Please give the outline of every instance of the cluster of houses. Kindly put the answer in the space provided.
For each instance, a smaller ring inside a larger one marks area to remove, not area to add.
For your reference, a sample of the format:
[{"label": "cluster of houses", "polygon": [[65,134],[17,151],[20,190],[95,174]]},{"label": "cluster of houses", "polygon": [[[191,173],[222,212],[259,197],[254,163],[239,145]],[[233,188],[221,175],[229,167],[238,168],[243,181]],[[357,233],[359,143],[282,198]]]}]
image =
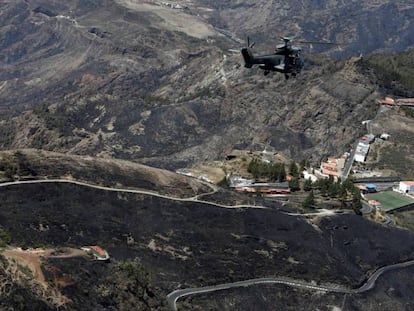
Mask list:
[{"label": "cluster of houses", "polygon": [[320,170],[318,173],[323,177],[327,177],[332,176],[335,178],[337,178],[341,176],[346,161],[349,155],[350,154],[344,154],[342,157],[338,158],[332,157],[328,157],[328,160],[325,162],[321,162],[321,165]]},{"label": "cluster of houses", "polygon": [[177,3],[168,2],[164,1],[156,1],[155,4],[156,4],[169,7],[173,9],[177,9],[180,10],[188,8],[188,7],[181,5]]},{"label": "cluster of houses", "polygon": [[[320,170],[317,170],[317,174],[321,177],[327,177],[332,176],[336,179],[343,176],[343,172],[346,162],[351,155],[351,154],[347,152],[339,158],[332,157],[328,157],[327,161],[321,162]],[[367,134],[361,137],[358,142],[356,148],[354,155],[353,161],[360,163],[365,163],[368,153],[370,149],[370,145],[377,140],[384,141],[389,139],[390,135],[386,133],[382,133],[377,139],[374,134]]]}]

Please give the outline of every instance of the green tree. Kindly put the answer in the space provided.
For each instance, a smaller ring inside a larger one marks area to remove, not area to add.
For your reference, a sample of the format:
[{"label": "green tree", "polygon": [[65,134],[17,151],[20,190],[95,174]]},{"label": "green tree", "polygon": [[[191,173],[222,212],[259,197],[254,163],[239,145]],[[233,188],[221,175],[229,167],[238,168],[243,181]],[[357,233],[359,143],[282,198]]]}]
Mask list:
[{"label": "green tree", "polygon": [[10,244],[11,242],[11,235],[8,231],[1,227],[0,228],[0,247],[4,247]]},{"label": "green tree", "polygon": [[302,205],[303,208],[310,208],[314,209],[315,207],[315,199],[313,190],[312,189],[306,198]]},{"label": "green tree", "polygon": [[285,167],[282,163],[280,166],[279,180],[278,178],[279,182],[284,182],[286,179],[287,174],[286,173]]},{"label": "green tree", "polygon": [[361,195],[360,190],[356,187],[354,187],[352,194],[352,208],[357,215],[362,215],[361,208],[362,210]]},{"label": "green tree", "polygon": [[304,191],[308,191],[312,190],[313,183],[312,182],[310,178],[309,179],[305,179],[304,183],[303,184],[303,189]]},{"label": "green tree", "polygon": [[224,176],[222,180],[218,182],[218,185],[221,187],[225,188],[229,188],[229,184],[228,180],[226,176]]},{"label": "green tree", "polygon": [[293,193],[294,192],[300,190],[300,186],[299,179],[297,178],[292,178],[289,182],[289,187]]},{"label": "green tree", "polygon": [[289,166],[289,174],[294,177],[299,177],[299,171],[297,165],[294,161],[291,161],[290,165]]},{"label": "green tree", "polygon": [[329,180],[325,178],[326,179],[319,179],[317,183],[316,184],[317,188],[319,189],[322,196],[326,196],[328,191],[329,184]]},{"label": "green tree", "polygon": [[119,261],[114,261],[113,273],[104,281],[98,286],[97,293],[100,296],[106,297],[113,305],[116,310],[165,310],[165,302],[159,294],[157,288],[154,287],[153,283],[155,274],[154,273],[149,266],[144,265],[137,257],[133,260]]},{"label": "green tree", "polygon": [[301,173],[306,169],[310,168],[310,164],[309,160],[306,159],[302,160],[299,164],[299,173]]},{"label": "green tree", "polygon": [[344,205],[344,204],[348,197],[348,193],[345,187],[344,188],[344,183],[342,183],[339,190],[339,199],[343,207]]},{"label": "green tree", "polygon": [[286,178],[286,173],[283,164],[279,163],[265,163],[254,159],[249,163],[247,168],[248,172],[252,174],[253,178],[257,179],[258,178],[265,178],[271,181],[284,181]]},{"label": "green tree", "polygon": [[411,107],[401,107],[402,111],[404,112],[407,117],[409,117],[414,118],[414,109]]},{"label": "green tree", "polygon": [[330,181],[329,185],[328,183],[328,196],[332,198],[337,197],[339,195],[341,186],[339,182],[331,181],[333,182]]}]

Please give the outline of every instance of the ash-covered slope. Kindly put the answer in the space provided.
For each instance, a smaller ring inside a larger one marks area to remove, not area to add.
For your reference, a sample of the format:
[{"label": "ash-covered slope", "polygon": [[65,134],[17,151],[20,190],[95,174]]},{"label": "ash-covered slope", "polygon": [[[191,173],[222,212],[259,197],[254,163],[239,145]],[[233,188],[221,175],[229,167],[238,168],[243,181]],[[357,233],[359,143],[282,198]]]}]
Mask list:
[{"label": "ash-covered slope", "polygon": [[[163,197],[150,193],[135,193],[94,188],[87,182],[83,185],[58,182],[2,185],[0,195],[0,227],[3,239],[6,231],[13,246],[38,246],[59,251],[67,247],[78,250],[81,246],[97,244],[107,250],[111,257],[111,263],[102,263],[80,255],[74,257],[44,256],[36,271],[42,271],[45,291],[37,291],[31,280],[39,276],[30,272],[30,266],[20,264],[19,273],[13,273],[13,263],[4,251],[0,257],[1,286],[8,285],[8,293],[0,303],[1,307],[17,306],[21,309],[30,308],[30,303],[45,309],[56,310],[52,298],[61,297],[60,310],[92,310],[97,309],[129,310],[136,308],[143,310],[170,310],[167,305],[167,294],[178,288],[207,286],[262,277],[282,277],[334,287],[359,288],[377,268],[413,259],[413,232],[374,223],[354,214],[324,214],[302,217],[284,212],[278,203],[263,201],[259,198],[237,196],[224,190],[215,193],[214,197],[230,203],[223,205],[207,202],[213,198],[207,194],[199,200],[178,200],[173,190],[182,191],[182,184],[176,184],[180,177],[166,179],[159,189],[169,189]],[[265,311],[276,305],[285,310],[306,309],[305,301],[316,308],[325,307],[327,300],[334,308],[343,305],[343,294],[322,293],[309,288],[295,289],[281,284],[252,286],[246,289],[236,288],[227,292],[233,299],[223,301],[222,293],[195,296],[188,299],[181,299],[179,310],[210,309],[232,310],[235,304],[241,310],[253,310],[258,303]],[[380,283],[373,292],[346,295],[347,303],[354,306],[353,310],[366,310],[379,299],[389,303],[393,301],[410,306],[413,300],[410,279],[396,279],[390,271],[391,283]],[[43,175],[49,165],[51,173],[56,170],[53,159],[59,159],[70,172],[88,159],[48,154],[43,163],[36,153],[20,152]],[[113,188],[111,177],[119,162],[104,161],[108,166],[102,167],[97,179]],[[154,176],[137,173],[135,184],[143,189]],[[130,172],[124,172],[125,179],[118,173],[117,182],[130,186]],[[238,203],[251,206],[243,208],[227,208]],[[376,310],[389,310],[388,305],[378,306]],[[173,175],[156,169],[157,174]],[[2,153],[2,157],[10,157],[10,153]],[[7,162],[12,168],[16,162]],[[408,275],[413,268],[404,270]],[[124,161],[121,167],[128,167]],[[391,284],[395,290],[388,290]],[[268,208],[257,208],[264,205]]]},{"label": "ash-covered slope", "polygon": [[194,2],[189,8],[180,10],[158,5],[124,0],[48,2],[38,0],[20,1],[1,3],[2,66],[6,69],[0,72],[0,108],[4,117],[0,122],[0,147],[4,149],[27,148],[41,148],[56,151],[136,160],[161,167],[173,168],[222,157],[234,147],[261,149],[267,144],[297,160],[309,157],[319,160],[324,155],[342,153],[360,133],[361,121],[369,118],[375,110],[374,101],[378,96],[375,76],[371,76],[361,69],[359,59],[336,62],[326,59],[308,59],[303,73],[297,78],[286,81],[282,75],[264,77],[256,70],[249,71],[243,68],[240,56],[228,54],[227,48],[234,44],[205,21],[208,16],[196,15],[203,9]]}]

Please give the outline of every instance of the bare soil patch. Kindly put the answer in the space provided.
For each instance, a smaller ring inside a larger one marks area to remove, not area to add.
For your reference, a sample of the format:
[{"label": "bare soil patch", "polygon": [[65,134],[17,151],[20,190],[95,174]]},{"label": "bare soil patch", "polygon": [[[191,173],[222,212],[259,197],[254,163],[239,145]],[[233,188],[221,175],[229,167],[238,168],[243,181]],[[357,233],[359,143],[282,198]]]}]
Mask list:
[{"label": "bare soil patch", "polygon": [[4,250],[3,255],[9,260],[14,260],[19,264],[30,269],[34,278],[38,281],[47,286],[41,267],[41,261],[39,255],[27,253],[28,252],[17,250]]},{"label": "bare soil patch", "polygon": [[206,24],[199,19],[194,16],[186,14],[179,10],[157,5],[146,3],[142,3],[141,1],[127,0],[117,0],[118,3],[132,10],[155,13],[158,16],[163,19],[163,22],[159,24],[163,28],[183,32],[192,37],[199,38],[199,39],[206,38],[210,36],[216,36],[219,34],[214,31],[212,27]]}]

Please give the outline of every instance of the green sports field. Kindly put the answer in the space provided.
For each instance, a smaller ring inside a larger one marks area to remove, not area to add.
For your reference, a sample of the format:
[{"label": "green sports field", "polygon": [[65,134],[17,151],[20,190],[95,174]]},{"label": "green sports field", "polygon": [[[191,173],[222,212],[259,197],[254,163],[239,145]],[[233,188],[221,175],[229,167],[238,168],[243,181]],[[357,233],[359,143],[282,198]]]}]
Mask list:
[{"label": "green sports field", "polygon": [[380,202],[384,210],[387,211],[407,205],[411,203],[414,203],[414,199],[412,199],[404,195],[392,191],[388,191],[386,192],[379,193],[375,194],[372,194],[367,196],[368,200],[376,200]]}]

